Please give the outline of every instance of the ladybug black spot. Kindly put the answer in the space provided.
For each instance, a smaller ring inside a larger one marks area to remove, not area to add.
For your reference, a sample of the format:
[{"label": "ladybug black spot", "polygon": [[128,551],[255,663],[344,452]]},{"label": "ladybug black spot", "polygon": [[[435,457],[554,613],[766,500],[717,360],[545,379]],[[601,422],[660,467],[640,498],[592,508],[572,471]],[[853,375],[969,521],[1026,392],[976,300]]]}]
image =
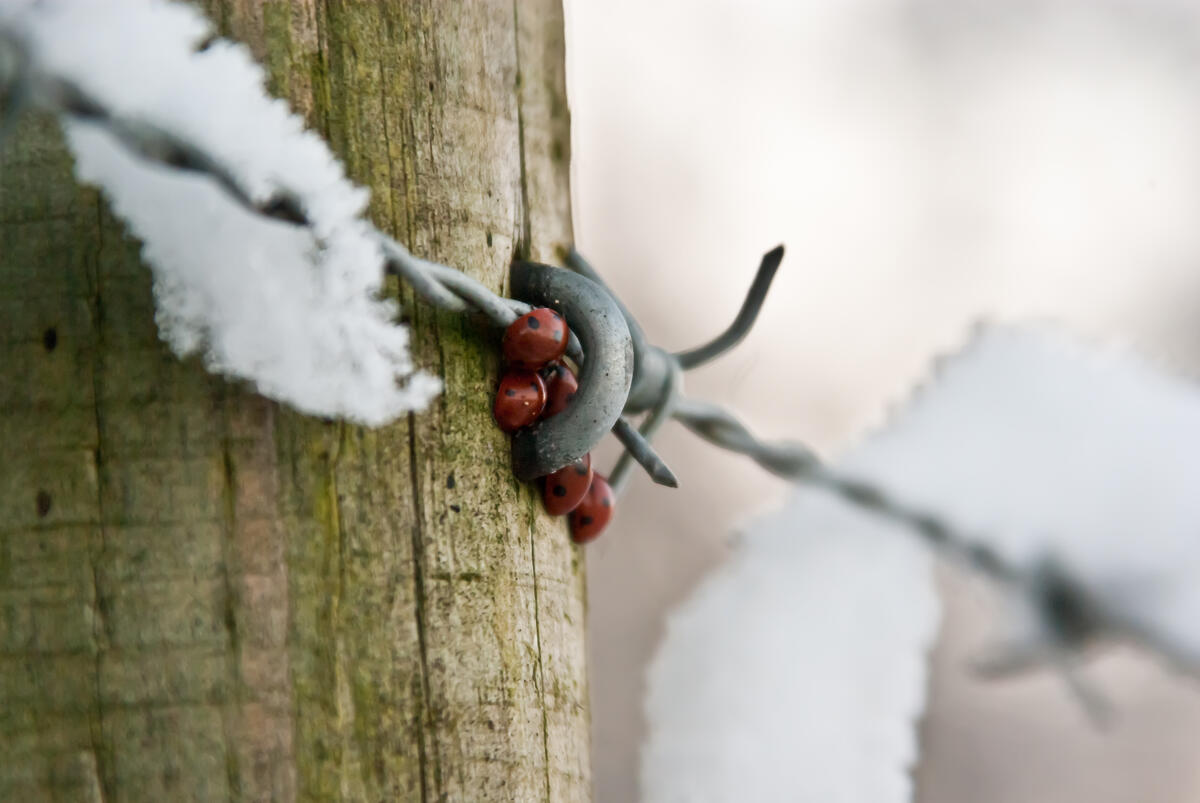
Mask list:
[{"label": "ladybug black spot", "polygon": [[588,473],[589,467],[582,462],[578,462],[575,466],[575,470],[578,475],[584,476]]},{"label": "ladybug black spot", "polygon": [[528,327],[531,329],[536,330],[540,328],[540,321],[535,317],[530,317],[527,322]]},{"label": "ladybug black spot", "polygon": [[591,525],[594,521],[593,517],[584,515],[580,518],[580,522],[581,526],[586,526]]},{"label": "ladybug black spot", "polygon": [[536,391],[539,389],[537,383],[535,382],[531,382],[530,385],[531,388]]},{"label": "ladybug black spot", "polygon": [[566,495],[567,491],[566,487],[560,484],[556,484],[552,490],[553,495],[557,497],[563,497]]},{"label": "ladybug black spot", "polygon": [[508,388],[507,390],[506,388],[505,395],[508,397],[512,397],[516,395],[516,391],[512,388]]}]

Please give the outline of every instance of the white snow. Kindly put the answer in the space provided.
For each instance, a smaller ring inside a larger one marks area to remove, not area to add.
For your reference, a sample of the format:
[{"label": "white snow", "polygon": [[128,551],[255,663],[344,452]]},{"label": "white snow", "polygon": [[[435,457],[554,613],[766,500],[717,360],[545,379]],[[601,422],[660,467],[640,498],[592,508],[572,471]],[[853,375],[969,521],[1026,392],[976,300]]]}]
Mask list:
[{"label": "white snow", "polygon": [[[1200,389],[1122,349],[1083,345],[1050,328],[980,328],[967,348],[940,363],[933,379],[897,412],[886,427],[836,463],[839,475],[867,479],[907,506],[935,514],[970,541],[985,543],[1011,566],[1033,577],[1050,560],[1089,596],[1116,636],[1129,637],[1195,671],[1200,665],[1200,445]],[[922,708],[925,651],[934,636],[936,613],[927,561],[912,533],[815,488],[800,488],[784,510],[751,529],[731,561],[711,576],[673,616],[650,674],[647,707],[650,734],[642,752],[642,792],[647,803],[683,801],[819,801],[823,803],[900,803],[912,797],[907,770],[917,758],[913,723]],[[1061,658],[1047,646],[1049,632],[1029,599],[1019,599],[1011,625],[1019,651],[999,656],[1020,668],[1023,658]]]},{"label": "white snow", "polygon": [[906,532],[889,523],[867,517],[820,491],[799,488],[785,509],[753,526],[728,564],[712,575],[669,620],[666,637],[649,672],[646,709],[650,732],[642,753],[641,788],[644,803],[717,803],[799,801],[818,803],[900,803],[911,798],[910,768],[918,756],[914,722],[924,705],[925,655],[934,638],[938,616],[927,555]]},{"label": "white snow", "polygon": [[282,188],[299,199],[313,231],[257,217],[228,198],[209,178],[151,165],[129,154],[98,126],[73,121],[66,126],[79,177],[102,188],[117,213],[144,243],[143,256],[153,269],[160,334],[180,356],[201,351],[210,369],[252,381],[260,392],[307,412],[379,424],[425,405],[440,388],[439,380],[414,370],[409,354],[407,330],[396,323],[396,305],[380,299],[383,257],[368,225],[361,219],[368,193],[350,183],[324,143],[278,100],[265,95],[262,72],[244,47],[220,39],[194,53],[209,32],[208,22],[190,6],[158,0],[48,0],[6,12],[32,44],[38,69],[73,81],[117,113],[151,123],[189,141],[218,160],[256,202],[267,200]]},{"label": "white snow", "polygon": [[884,431],[870,438],[845,468],[882,486],[909,505],[935,512],[959,531],[985,542],[1015,567],[1032,572],[1042,560],[1051,559],[1099,605],[1102,612],[1128,635],[1166,653],[1184,667],[1200,668],[1200,493],[1200,388],[1153,365],[1126,349],[1086,346],[1048,328],[982,328],[964,351],[942,362],[931,385],[920,391]]}]

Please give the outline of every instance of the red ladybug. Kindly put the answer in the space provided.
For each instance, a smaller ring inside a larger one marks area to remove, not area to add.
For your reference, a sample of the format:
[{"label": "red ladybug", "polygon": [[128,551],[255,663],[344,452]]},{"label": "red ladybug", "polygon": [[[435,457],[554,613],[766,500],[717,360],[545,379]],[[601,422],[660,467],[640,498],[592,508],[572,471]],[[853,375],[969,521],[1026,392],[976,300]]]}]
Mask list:
[{"label": "red ladybug", "polygon": [[575,509],[588,493],[593,479],[590,454],[586,454],[581,458],[566,466],[544,477],[543,501],[547,512],[555,516],[564,515]]},{"label": "red ladybug", "polygon": [[545,407],[547,396],[547,389],[541,377],[534,371],[508,371],[501,379],[499,388],[494,403],[494,417],[503,431],[512,432],[534,423]]},{"label": "red ladybug", "polygon": [[605,528],[613,515],[615,504],[613,492],[605,478],[598,474],[594,474],[592,482],[586,495],[570,515],[570,528],[572,540],[578,544],[584,544],[597,538]]},{"label": "red ladybug", "polygon": [[561,358],[567,348],[568,330],[565,322],[557,312],[548,308],[538,308],[520,317],[507,328],[502,341],[503,354],[507,362],[514,367],[534,371]]},{"label": "red ladybug", "polygon": [[548,393],[548,399],[546,407],[542,414],[543,418],[548,418],[564,410],[573,399],[579,387],[577,378],[572,370],[565,365],[558,363],[548,368],[545,376]]}]

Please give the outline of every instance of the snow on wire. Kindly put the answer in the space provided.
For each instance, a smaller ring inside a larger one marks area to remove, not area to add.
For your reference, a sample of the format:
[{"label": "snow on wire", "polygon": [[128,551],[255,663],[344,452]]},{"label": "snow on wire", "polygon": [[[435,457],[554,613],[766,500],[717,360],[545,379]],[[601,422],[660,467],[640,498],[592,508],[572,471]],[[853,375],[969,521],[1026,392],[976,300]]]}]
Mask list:
[{"label": "snow on wire", "polygon": [[18,72],[11,101],[28,102],[61,114],[80,180],[98,185],[143,244],[144,258],[153,270],[158,325],[163,338],[179,356],[201,352],[210,370],[252,381],[260,392],[309,413],[379,424],[426,405],[441,387],[438,378],[413,370],[406,329],[396,324],[397,305],[380,297],[385,253],[397,251],[362,218],[368,193],[350,183],[328,148],[284,103],[265,94],[262,71],[243,46],[212,37],[207,20],[193,7],[157,0],[51,1],[8,4],[0,11],[9,68]]},{"label": "snow on wire", "polygon": [[797,488],[784,508],[749,527],[732,554],[671,616],[647,680],[647,737],[642,749],[641,796],[646,803],[817,800],[838,803],[904,803],[912,798],[911,768],[917,756],[914,723],[923,704],[927,653],[936,631],[937,610],[927,558],[904,534],[914,532],[999,582],[1014,615],[1005,617],[1006,633],[976,666],[991,677],[1042,666],[1060,669],[1089,714],[1103,718],[1107,702],[1077,674],[1082,648],[1101,638],[1131,641],[1185,672],[1200,669],[1200,538],[1200,498],[1194,487],[1200,468],[1200,389],[1123,350],[1086,346],[1046,328],[981,328],[965,349],[941,361],[930,381],[890,417],[886,427],[813,476],[814,485]]}]

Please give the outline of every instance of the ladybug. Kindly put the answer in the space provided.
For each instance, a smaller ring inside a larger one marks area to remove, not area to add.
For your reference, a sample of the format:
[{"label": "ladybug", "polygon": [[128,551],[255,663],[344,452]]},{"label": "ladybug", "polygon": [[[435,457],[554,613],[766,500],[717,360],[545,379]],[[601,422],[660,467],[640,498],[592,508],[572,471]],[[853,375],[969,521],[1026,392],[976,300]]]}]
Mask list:
[{"label": "ladybug", "polygon": [[493,409],[495,419],[503,431],[512,432],[534,423],[545,407],[547,398],[546,384],[536,372],[520,370],[505,373],[500,382]]},{"label": "ladybug", "polygon": [[565,352],[568,340],[568,329],[564,320],[557,312],[548,308],[537,308],[515,320],[506,330],[502,340],[502,348],[505,359],[512,366],[519,369],[536,370],[561,358]]},{"label": "ladybug", "polygon": [[579,387],[578,381],[573,371],[562,363],[556,363],[546,370],[545,377],[548,393],[548,401],[541,417],[548,418],[564,410],[573,399]]},{"label": "ladybug", "polygon": [[613,491],[604,477],[595,473],[591,484],[584,498],[570,515],[570,523],[571,539],[578,544],[590,542],[600,535],[609,522],[614,512],[615,502]]},{"label": "ladybug", "polygon": [[543,499],[545,508],[549,514],[556,516],[564,515],[575,509],[588,493],[593,479],[590,453],[568,465],[544,477]]}]

